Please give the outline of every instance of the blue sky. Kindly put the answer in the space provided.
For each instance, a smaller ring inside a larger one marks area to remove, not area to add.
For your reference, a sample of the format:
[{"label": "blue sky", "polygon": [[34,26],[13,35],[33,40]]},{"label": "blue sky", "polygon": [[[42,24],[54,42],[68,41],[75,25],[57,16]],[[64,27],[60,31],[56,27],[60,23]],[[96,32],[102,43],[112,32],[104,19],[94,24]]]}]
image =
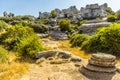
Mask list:
[{"label": "blue sky", "polygon": [[11,12],[15,13],[15,15],[31,15],[38,16],[38,12],[40,11],[43,12],[47,11],[48,12],[56,8],[63,9],[67,8],[73,5],[76,5],[77,8],[80,9],[80,7],[84,7],[86,4],[90,4],[99,3],[99,4],[108,3],[108,7],[109,6],[115,11],[119,10],[120,8],[120,0],[0,0],[0,16],[2,16],[4,11]]}]

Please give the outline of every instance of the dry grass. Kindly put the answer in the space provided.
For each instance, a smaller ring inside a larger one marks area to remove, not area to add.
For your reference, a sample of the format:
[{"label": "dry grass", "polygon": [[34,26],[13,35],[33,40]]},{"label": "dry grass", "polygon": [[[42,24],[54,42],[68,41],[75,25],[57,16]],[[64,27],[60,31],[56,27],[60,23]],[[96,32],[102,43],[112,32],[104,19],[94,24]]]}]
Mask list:
[{"label": "dry grass", "polygon": [[16,58],[17,58],[15,54],[16,53],[13,53],[9,52],[8,57],[8,63],[0,64],[0,80],[19,80],[20,78],[21,76],[22,78],[22,74],[28,69],[29,65],[28,63],[21,63],[18,61],[19,62],[15,62]]},{"label": "dry grass", "polygon": [[27,69],[28,68],[28,64],[24,63],[20,64],[21,63],[14,63],[10,64],[0,64],[0,80],[18,80]]},{"label": "dry grass", "polygon": [[120,60],[118,60],[117,62],[117,66],[118,64],[120,67]]},{"label": "dry grass", "polygon": [[58,48],[60,49],[69,51],[76,55],[81,57],[85,59],[86,59],[90,58],[91,54],[87,53],[86,53],[78,47],[71,47],[71,45],[68,40],[64,41],[59,41],[59,45],[60,44]]},{"label": "dry grass", "polygon": [[54,48],[50,46],[44,46],[49,50],[56,49],[60,49],[72,52],[72,53],[85,59],[86,59],[90,58],[91,54],[86,53],[83,51],[79,49],[81,48],[75,47],[71,47],[71,45],[68,40],[64,40],[62,41],[63,40],[58,41],[58,45],[57,43],[58,47],[54,47]]},{"label": "dry grass", "polygon": [[[69,40],[64,40],[62,41],[58,41],[58,45],[57,43],[58,47],[54,47],[54,48],[50,46],[44,46],[49,50],[56,49],[60,49],[69,51],[76,55],[81,57],[85,59],[89,59],[91,55],[92,54],[87,53],[82,50],[81,51],[79,47],[71,47],[71,43],[70,45]],[[117,60],[117,65],[120,65],[120,60]]]}]

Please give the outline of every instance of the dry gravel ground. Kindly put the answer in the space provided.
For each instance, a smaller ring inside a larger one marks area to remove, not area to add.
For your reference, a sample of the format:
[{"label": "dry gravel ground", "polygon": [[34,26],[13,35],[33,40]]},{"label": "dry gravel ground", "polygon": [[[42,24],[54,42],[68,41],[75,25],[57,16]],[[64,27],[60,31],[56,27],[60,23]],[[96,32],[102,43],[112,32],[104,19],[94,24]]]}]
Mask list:
[{"label": "dry gravel ground", "polygon": [[[108,79],[107,80],[109,79],[110,80],[120,80],[120,74],[117,73],[110,78],[108,77],[109,78],[107,79],[107,75],[105,79],[92,79],[89,78],[80,73],[79,68],[84,64],[88,62],[86,60],[82,60],[82,62],[76,63],[71,62],[63,63],[51,64],[51,61],[49,60],[45,60],[45,61],[39,64],[31,64],[30,68],[29,69],[21,80],[104,80]],[[76,64],[80,64],[78,66],[80,67],[75,66]]]},{"label": "dry gravel ground", "polygon": [[[77,67],[76,68],[75,63],[71,62],[66,63],[54,64],[50,64],[50,61],[48,60],[46,60],[40,64],[32,64],[29,69],[29,70],[24,77],[25,78],[20,79],[23,80],[90,80],[87,78],[79,72],[79,67]],[[83,63],[78,63],[81,64]]]}]

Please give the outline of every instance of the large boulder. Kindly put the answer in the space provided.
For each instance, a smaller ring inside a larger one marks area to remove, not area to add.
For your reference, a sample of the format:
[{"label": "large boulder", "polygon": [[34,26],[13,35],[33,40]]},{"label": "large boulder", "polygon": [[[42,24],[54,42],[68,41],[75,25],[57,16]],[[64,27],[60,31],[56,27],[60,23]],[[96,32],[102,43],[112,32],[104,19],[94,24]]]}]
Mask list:
[{"label": "large boulder", "polygon": [[71,53],[67,51],[58,51],[58,55],[56,55],[60,58],[67,59],[71,57]]},{"label": "large boulder", "polygon": [[97,22],[97,21],[94,23],[87,23],[83,24],[79,27],[79,31],[85,34],[89,34],[90,35],[94,33],[98,28],[110,26],[109,25],[112,23],[108,22]]},{"label": "large boulder", "polygon": [[47,58],[52,57],[54,57],[57,53],[57,51],[55,50],[48,50],[50,51],[45,51],[38,53],[37,52],[36,58],[38,59],[43,57],[47,59]]},{"label": "large boulder", "polygon": [[76,62],[81,62],[82,59],[78,56],[72,55],[71,60],[71,61]]}]

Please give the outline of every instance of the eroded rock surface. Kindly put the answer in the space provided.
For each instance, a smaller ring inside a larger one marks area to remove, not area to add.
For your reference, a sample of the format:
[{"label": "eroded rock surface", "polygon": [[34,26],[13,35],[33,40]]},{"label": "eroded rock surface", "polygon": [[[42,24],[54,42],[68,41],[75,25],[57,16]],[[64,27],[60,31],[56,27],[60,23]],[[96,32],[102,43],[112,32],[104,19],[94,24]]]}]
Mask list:
[{"label": "eroded rock surface", "polygon": [[[109,66],[106,67],[95,65],[90,64],[89,61],[86,60],[74,55],[71,53],[66,51],[56,50],[52,50],[48,51],[45,51],[38,55],[37,58],[39,58],[36,62],[38,63],[36,64],[32,64],[30,67],[28,72],[26,73],[27,77],[28,78],[22,78],[22,80],[120,80],[120,74],[116,71],[116,67],[114,65],[113,67]],[[107,56],[101,57],[103,56],[93,55],[92,55],[91,59],[89,59],[95,61],[94,60],[102,61],[101,59],[103,58],[107,58],[102,60],[107,62],[109,62],[113,61],[111,62],[115,61],[116,58],[115,57],[111,57],[111,58]],[[97,62],[93,63],[93,64],[97,64],[95,63]],[[69,55],[71,56],[68,57],[68,55]],[[47,56],[45,55],[48,54]],[[64,55],[65,57],[62,56]],[[66,56],[67,55],[67,58]],[[95,58],[93,59],[95,60],[92,59]]]},{"label": "eroded rock surface", "polygon": [[118,75],[116,65],[115,67],[116,61],[116,57],[112,55],[101,53],[97,53],[99,54],[93,54],[91,58],[89,60],[87,64],[83,64],[85,65],[81,68],[80,69],[81,74],[82,73],[89,78],[93,80],[118,80],[119,77],[120,79],[120,77],[116,76],[118,77],[115,76]]}]

